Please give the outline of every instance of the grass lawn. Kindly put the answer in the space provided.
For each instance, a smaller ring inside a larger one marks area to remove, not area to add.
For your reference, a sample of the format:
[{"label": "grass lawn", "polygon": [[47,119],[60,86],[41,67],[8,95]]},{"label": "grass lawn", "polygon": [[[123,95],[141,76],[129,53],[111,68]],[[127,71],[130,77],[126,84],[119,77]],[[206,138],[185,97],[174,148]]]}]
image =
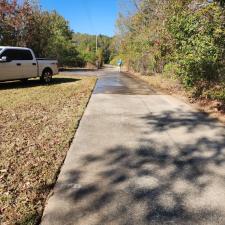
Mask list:
[{"label": "grass lawn", "polygon": [[0,224],[4,225],[21,224],[36,224],[40,218],[47,197],[55,182],[61,166],[64,160],[74,134],[90,96],[96,81],[96,78],[61,75],[54,77],[53,83],[48,86],[40,84],[38,80],[31,80],[26,85],[20,82],[0,83]]}]

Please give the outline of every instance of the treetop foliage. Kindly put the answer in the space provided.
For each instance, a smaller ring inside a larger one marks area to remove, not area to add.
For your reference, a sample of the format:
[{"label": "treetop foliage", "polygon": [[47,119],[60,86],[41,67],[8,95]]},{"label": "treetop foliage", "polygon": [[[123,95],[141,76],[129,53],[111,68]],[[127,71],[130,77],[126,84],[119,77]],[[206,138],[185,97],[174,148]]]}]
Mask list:
[{"label": "treetop foliage", "polygon": [[45,11],[41,10],[38,0],[26,0],[22,1],[16,0],[0,0],[0,45],[21,46],[28,47],[34,50],[37,57],[44,57],[57,58],[61,66],[84,66],[88,62],[95,64],[98,59],[100,64],[109,61],[110,53],[110,47],[111,38],[100,35],[99,38],[99,49],[96,53],[95,46],[95,37],[90,35],[74,33],[70,28],[69,22],[55,11]]},{"label": "treetop foliage", "polygon": [[113,49],[111,47],[112,38],[104,35],[98,35],[97,38],[97,53],[96,50],[96,35],[83,34],[79,33],[74,33],[73,36],[73,42],[76,47],[77,45],[77,48],[80,53],[86,60],[87,61],[91,63],[97,60],[101,63],[99,64],[105,63],[109,63],[110,61],[110,57],[112,53]]},{"label": "treetop foliage", "polygon": [[136,8],[135,13],[131,16],[127,14],[120,14],[117,22],[118,34],[116,38],[119,49],[116,53],[124,59],[128,68],[135,71],[145,74],[158,73],[162,73],[166,70],[170,69],[172,74],[178,77],[186,87],[197,87],[201,89],[205,84],[218,83],[224,91],[225,73],[225,14],[224,1],[190,0],[131,0]]}]

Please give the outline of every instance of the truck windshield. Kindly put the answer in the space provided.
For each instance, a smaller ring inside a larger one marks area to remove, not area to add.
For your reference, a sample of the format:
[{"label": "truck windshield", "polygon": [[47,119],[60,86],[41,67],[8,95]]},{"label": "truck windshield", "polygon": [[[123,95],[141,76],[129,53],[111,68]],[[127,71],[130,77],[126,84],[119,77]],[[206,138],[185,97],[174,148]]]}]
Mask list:
[{"label": "truck windshield", "polygon": [[2,49],[3,48],[0,48],[0,53]]}]

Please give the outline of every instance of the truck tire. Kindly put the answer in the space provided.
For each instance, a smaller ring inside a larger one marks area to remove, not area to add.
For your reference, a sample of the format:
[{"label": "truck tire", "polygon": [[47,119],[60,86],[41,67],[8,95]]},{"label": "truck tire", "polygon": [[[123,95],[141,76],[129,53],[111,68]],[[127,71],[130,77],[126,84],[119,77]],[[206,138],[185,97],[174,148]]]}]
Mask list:
[{"label": "truck tire", "polygon": [[52,80],[52,76],[53,74],[51,70],[49,69],[45,69],[42,74],[41,78],[40,79],[42,82],[47,84],[51,82]]}]

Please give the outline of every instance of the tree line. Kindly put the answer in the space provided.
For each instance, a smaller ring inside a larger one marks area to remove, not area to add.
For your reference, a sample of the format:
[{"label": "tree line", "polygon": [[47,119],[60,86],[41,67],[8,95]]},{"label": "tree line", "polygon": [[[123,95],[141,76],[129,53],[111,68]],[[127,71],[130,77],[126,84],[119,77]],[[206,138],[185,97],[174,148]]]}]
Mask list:
[{"label": "tree line", "polygon": [[225,102],[225,17],[224,0],[219,1],[193,0],[130,0],[131,5],[130,11],[120,13],[117,23],[118,33],[115,40],[119,47],[117,51],[117,58],[123,58],[128,69],[145,74],[160,74],[174,76],[180,80],[185,87],[194,90],[194,94],[198,96],[207,95],[205,97],[219,99]]},{"label": "tree line", "polygon": [[104,64],[108,64],[111,60],[111,56],[114,49],[112,47],[112,42],[113,38],[103,35],[93,35],[77,33],[73,33],[73,42],[77,47],[77,49],[81,56],[84,60],[85,62],[92,63],[99,62],[99,66],[101,66]]},{"label": "tree line", "polygon": [[[99,64],[102,64],[108,61],[109,47],[111,39],[105,36],[100,36],[99,41],[99,48],[97,52],[95,50],[92,46],[93,44],[93,38],[89,35],[80,35],[84,38],[79,38],[79,35],[75,33],[70,28],[69,23],[64,17],[60,15],[55,11],[50,11],[52,12],[42,10],[38,1],[26,0],[22,1],[16,0],[0,0],[0,45],[4,45],[28,47],[32,49],[37,57],[57,58],[59,62],[60,66],[85,66],[88,62],[94,64],[99,60]],[[87,41],[82,44],[82,41],[91,39],[91,44]]]}]

